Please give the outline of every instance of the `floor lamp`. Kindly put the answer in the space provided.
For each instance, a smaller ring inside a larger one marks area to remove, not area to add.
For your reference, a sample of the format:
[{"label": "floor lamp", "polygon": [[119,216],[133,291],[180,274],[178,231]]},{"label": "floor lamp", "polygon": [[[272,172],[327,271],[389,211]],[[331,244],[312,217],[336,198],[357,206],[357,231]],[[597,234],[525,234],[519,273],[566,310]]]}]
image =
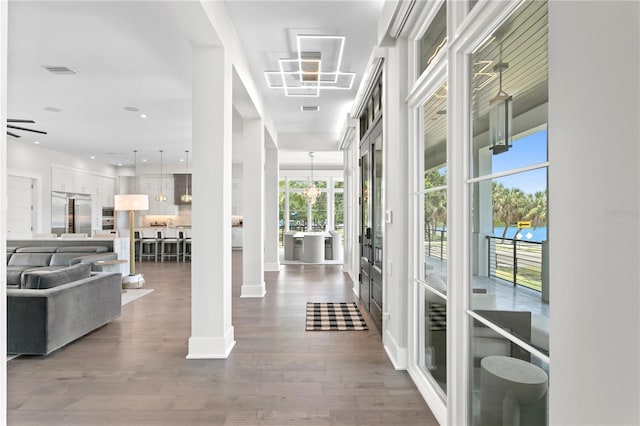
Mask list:
[{"label": "floor lamp", "polygon": [[130,272],[128,276],[123,277],[123,284],[130,288],[140,288],[144,282],[141,274],[136,274],[135,269],[135,250],[134,227],[134,215],[135,211],[144,211],[149,209],[149,202],[147,194],[121,194],[115,195],[114,206],[114,210],[119,211],[129,211],[129,237],[130,241],[129,258]]}]

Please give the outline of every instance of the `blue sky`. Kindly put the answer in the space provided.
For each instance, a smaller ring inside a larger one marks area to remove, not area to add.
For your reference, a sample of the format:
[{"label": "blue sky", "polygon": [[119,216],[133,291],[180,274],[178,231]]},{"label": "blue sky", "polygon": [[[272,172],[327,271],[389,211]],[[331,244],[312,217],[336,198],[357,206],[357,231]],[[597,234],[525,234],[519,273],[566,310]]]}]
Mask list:
[{"label": "blue sky", "polygon": [[[544,130],[516,140],[512,143],[513,146],[506,152],[498,155],[492,156],[492,173],[496,173],[539,163],[547,161],[547,131]],[[547,174],[546,168],[531,171],[498,179],[495,180],[501,183],[506,187],[510,188],[514,187],[519,188],[526,193],[533,193],[537,191],[546,191],[546,186]]]}]

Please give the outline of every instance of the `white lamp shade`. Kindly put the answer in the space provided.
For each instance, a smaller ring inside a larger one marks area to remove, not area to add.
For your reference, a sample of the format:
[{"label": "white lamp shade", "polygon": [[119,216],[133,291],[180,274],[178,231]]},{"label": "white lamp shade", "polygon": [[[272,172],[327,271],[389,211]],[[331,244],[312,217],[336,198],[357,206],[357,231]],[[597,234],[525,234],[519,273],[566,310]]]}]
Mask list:
[{"label": "white lamp shade", "polygon": [[115,195],[114,204],[114,209],[118,211],[141,211],[149,209],[149,200],[147,194],[121,194]]}]

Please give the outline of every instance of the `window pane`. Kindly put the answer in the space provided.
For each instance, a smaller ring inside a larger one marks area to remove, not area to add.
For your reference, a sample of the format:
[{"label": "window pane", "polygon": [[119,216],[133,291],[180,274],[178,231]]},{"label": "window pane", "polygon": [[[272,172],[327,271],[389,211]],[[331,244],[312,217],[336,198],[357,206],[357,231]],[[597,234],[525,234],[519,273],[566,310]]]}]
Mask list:
[{"label": "window pane", "polygon": [[314,180],[314,186],[318,187],[316,188],[320,188],[324,189],[327,188],[327,182],[324,180]]},{"label": "window pane", "polygon": [[315,202],[312,206],[312,226],[311,231],[325,231],[327,222],[327,192],[322,192],[318,197]]},{"label": "window pane", "polygon": [[548,94],[547,24],[547,2],[527,1],[472,55],[473,69],[472,123],[473,129],[472,166],[472,176],[477,177],[547,161],[547,141],[546,132],[539,132],[546,126]]},{"label": "window pane", "polygon": [[336,230],[343,236],[344,230],[344,193],[334,193],[334,225]]},{"label": "window pane", "polygon": [[286,200],[284,192],[280,192],[279,195],[279,245],[282,246],[283,244],[283,235],[285,224],[285,200]]},{"label": "window pane", "polygon": [[289,193],[289,226],[290,230],[301,231],[306,231],[307,219],[307,201],[303,194],[299,193]]},{"label": "window pane", "polygon": [[420,324],[421,332],[421,341],[424,342],[420,349],[422,352],[419,356],[419,364],[425,373],[430,374],[443,393],[446,394],[446,385],[447,381],[446,368],[447,363],[446,338],[447,323],[446,318],[446,300],[422,287],[421,292],[424,309],[423,320]]},{"label": "window pane", "polygon": [[425,194],[424,199],[424,221],[425,237],[424,241],[425,251],[425,261],[429,260],[426,266],[431,266],[431,268],[425,268],[425,274],[429,269],[433,269],[434,264],[446,271],[446,267],[442,266],[442,261],[446,261],[447,253],[446,247],[447,241],[446,227],[447,213],[447,206],[446,189]]},{"label": "window pane", "polygon": [[344,188],[344,181],[342,180],[334,180],[334,188]]},{"label": "window pane", "polygon": [[289,183],[289,188],[298,188],[302,189],[308,186],[308,180],[290,180]]},{"label": "window pane", "polygon": [[[472,283],[471,308],[484,315],[488,312],[517,311],[529,313],[532,330],[537,332],[517,336],[538,348],[544,353],[548,353],[548,327],[549,309],[548,286],[543,272],[548,267],[545,260],[547,247],[547,216],[546,167],[501,178],[475,183],[472,188],[472,209],[474,213],[472,224]],[[517,330],[507,323],[496,324],[515,334]]]},{"label": "window pane", "polygon": [[[548,425],[549,364],[472,318],[471,323],[471,337],[472,407],[472,425],[526,424],[543,426]],[[512,311],[503,313],[503,316],[510,317],[511,326],[525,332],[528,328],[528,313]]]},{"label": "window pane", "polygon": [[424,117],[424,190],[446,185],[446,151],[447,122],[446,107],[447,103],[446,90],[444,83],[429,100],[423,105]]},{"label": "window pane", "polygon": [[443,2],[434,19],[420,41],[420,70],[419,74],[426,70],[435,57],[445,48],[446,42],[446,2]]}]

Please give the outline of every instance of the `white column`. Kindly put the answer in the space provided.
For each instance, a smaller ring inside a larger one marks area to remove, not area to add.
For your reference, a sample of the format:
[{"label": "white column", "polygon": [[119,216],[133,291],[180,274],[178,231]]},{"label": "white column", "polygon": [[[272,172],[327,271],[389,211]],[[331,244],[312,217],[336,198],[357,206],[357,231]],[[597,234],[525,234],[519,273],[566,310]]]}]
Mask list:
[{"label": "white column", "polygon": [[[5,236],[7,231],[6,224],[7,208],[6,193],[7,165],[6,161],[7,155],[6,121],[7,115],[7,65],[8,49],[7,45],[8,41],[8,1],[0,1],[0,194],[3,194],[0,198],[0,253],[5,253],[6,249],[6,240]],[[0,289],[0,353],[6,354],[6,286],[2,285]],[[4,362],[0,368],[0,419],[6,419],[7,381],[6,362]],[[6,277],[6,262],[0,262],[0,276]]]},{"label": "white column", "polygon": [[233,327],[231,323],[232,291],[231,278],[231,252],[232,132],[232,70],[231,63],[223,48],[198,47],[193,49],[193,97],[192,104],[193,126],[193,184],[192,225],[194,233],[192,245],[192,311],[191,315],[192,333],[189,342],[188,359],[207,358],[227,358],[235,344]]},{"label": "white column", "polygon": [[243,282],[241,290],[241,297],[263,297],[266,292],[264,280],[264,198],[265,181],[264,174],[265,162],[264,127],[261,118],[251,120],[244,120],[244,137],[245,151],[243,167],[243,276]]},{"label": "white column", "polygon": [[279,254],[279,243],[278,239],[279,227],[279,172],[278,149],[266,149],[265,164],[265,221],[264,225],[265,233],[265,271],[280,271]]}]

